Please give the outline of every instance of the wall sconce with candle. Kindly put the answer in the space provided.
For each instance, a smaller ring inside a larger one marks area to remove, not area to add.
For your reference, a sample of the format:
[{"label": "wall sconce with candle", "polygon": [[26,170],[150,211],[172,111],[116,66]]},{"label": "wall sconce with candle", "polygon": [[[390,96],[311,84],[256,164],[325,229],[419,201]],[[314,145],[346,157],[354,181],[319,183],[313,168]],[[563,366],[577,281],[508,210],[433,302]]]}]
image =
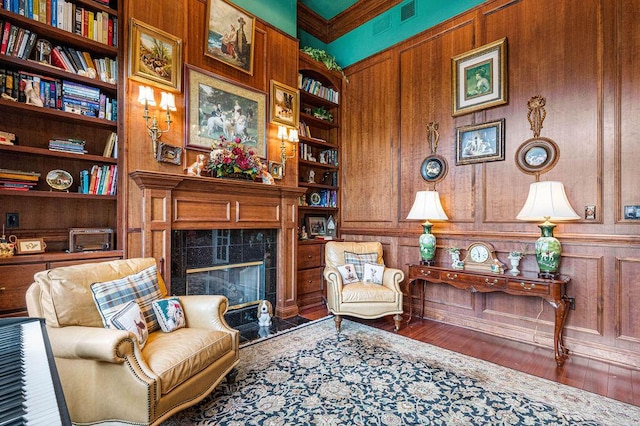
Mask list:
[{"label": "wall sconce with candle", "polygon": [[151,117],[149,114],[149,106],[155,106],[156,104],[154,92],[153,88],[146,86],[139,86],[139,93],[138,102],[144,105],[144,112],[143,116],[148,133],[152,141],[154,158],[157,158],[157,150],[158,142],[162,135],[170,130],[170,127],[172,122],[170,114],[170,111],[176,111],[175,98],[173,94],[165,92],[161,92],[161,97],[160,108],[166,110],[166,115],[165,122],[167,126],[163,131],[160,127],[156,116],[154,115],[151,121],[151,125],[149,125],[149,120]]},{"label": "wall sconce with candle", "polygon": [[[289,129],[285,126],[280,125],[278,128],[278,136],[281,140],[281,154],[282,172],[282,176],[286,175],[285,174],[285,170],[286,160],[289,159],[295,158],[297,154],[296,144],[299,142],[298,133],[297,129]],[[286,148],[285,139],[294,144],[293,145],[293,154],[289,156],[286,153]]]}]

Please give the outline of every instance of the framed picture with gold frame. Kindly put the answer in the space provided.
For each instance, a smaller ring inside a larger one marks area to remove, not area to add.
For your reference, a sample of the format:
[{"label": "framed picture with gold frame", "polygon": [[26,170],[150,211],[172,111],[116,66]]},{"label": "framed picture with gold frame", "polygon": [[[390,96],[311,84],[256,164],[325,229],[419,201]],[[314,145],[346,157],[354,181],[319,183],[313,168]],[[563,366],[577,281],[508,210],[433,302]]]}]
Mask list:
[{"label": "framed picture with gold frame", "polygon": [[213,142],[218,141],[222,135],[227,140],[239,138],[242,144],[253,150],[258,157],[267,158],[266,143],[266,94],[191,65],[187,64],[185,72],[185,81],[187,131],[186,147],[193,149],[210,151]]},{"label": "framed picture with gold frame", "polygon": [[299,120],[299,91],[291,87],[275,81],[271,79],[270,86],[270,122],[291,127],[297,129]]},{"label": "framed picture with gold frame", "polygon": [[170,90],[179,91],[181,82],[182,58],[182,41],[173,35],[131,18],[130,25],[130,62],[129,77],[134,80],[145,83],[149,83]]},{"label": "framed picture with gold frame", "polygon": [[456,128],[456,165],[460,165],[494,161],[501,161],[505,159],[505,141],[504,137],[505,131],[505,118],[494,121],[475,125],[462,126]]},{"label": "framed picture with gold frame", "polygon": [[205,55],[215,59],[246,73],[253,75],[255,24],[255,17],[238,7],[224,0],[207,0],[207,22],[205,26]]},{"label": "framed picture with gold frame", "polygon": [[452,62],[452,115],[457,116],[479,110],[507,103],[507,70],[506,61],[507,39],[504,38],[453,57]]},{"label": "framed picture with gold frame", "polygon": [[45,252],[46,244],[42,238],[36,238],[16,239],[15,236],[11,236],[14,238],[10,238],[10,241],[15,244],[16,254],[32,254],[43,253]]}]

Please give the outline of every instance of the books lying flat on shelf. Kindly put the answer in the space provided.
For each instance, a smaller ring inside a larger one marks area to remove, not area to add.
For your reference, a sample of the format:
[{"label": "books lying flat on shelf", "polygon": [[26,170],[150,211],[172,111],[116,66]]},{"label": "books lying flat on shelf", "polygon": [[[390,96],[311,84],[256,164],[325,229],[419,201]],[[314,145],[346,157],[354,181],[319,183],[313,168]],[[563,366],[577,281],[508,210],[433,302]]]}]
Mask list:
[{"label": "books lying flat on shelf", "polygon": [[40,173],[0,168],[0,189],[17,190],[27,190],[31,189],[37,185],[40,175]]},{"label": "books lying flat on shelf", "polygon": [[49,141],[49,150],[54,151],[75,153],[82,154],[87,153],[85,146],[86,142],[84,140],[69,138],[64,138],[60,139],[53,139]]}]

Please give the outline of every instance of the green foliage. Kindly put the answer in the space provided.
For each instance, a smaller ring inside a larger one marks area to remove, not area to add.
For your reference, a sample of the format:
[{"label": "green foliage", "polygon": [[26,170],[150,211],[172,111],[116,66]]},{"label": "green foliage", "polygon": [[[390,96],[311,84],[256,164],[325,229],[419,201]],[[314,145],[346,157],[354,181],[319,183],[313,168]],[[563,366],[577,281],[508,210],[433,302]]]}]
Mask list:
[{"label": "green foliage", "polygon": [[333,70],[338,71],[342,74],[344,80],[348,82],[347,78],[343,71],[342,67],[337,63],[335,57],[329,54],[325,50],[306,46],[301,49],[301,51],[311,56],[313,59],[323,63],[329,70]]}]

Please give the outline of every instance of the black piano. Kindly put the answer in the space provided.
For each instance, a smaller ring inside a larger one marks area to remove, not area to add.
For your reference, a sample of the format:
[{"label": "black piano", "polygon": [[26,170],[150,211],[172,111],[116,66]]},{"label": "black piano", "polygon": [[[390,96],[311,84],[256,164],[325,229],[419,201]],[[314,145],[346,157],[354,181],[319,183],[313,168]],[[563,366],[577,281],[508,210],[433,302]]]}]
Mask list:
[{"label": "black piano", "polygon": [[41,426],[71,425],[71,423],[47,333],[44,320],[37,318],[0,318],[0,426],[43,425]]}]

